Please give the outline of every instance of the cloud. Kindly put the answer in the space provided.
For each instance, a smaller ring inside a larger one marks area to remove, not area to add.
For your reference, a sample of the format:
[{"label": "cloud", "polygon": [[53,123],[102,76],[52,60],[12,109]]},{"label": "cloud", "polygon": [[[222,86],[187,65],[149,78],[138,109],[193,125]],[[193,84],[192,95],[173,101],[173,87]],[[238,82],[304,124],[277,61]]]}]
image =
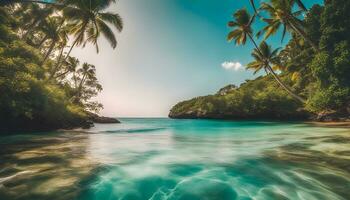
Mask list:
[{"label": "cloud", "polygon": [[243,65],[241,63],[237,62],[226,62],[228,61],[224,62],[220,65],[225,69],[228,70],[232,70],[237,71],[243,68]]}]

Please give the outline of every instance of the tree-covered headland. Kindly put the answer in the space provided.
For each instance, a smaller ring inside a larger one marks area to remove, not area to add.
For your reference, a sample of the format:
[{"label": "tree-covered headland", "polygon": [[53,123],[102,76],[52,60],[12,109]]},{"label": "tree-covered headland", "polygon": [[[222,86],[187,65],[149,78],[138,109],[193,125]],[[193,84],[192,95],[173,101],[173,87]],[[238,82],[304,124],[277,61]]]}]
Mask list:
[{"label": "tree-covered headland", "polygon": [[[179,103],[172,108],[169,116],[176,118],[205,118],[250,119],[304,119],[312,117],[322,120],[327,119],[331,120],[348,119],[350,114],[350,0],[325,0],[323,5],[314,5],[308,10],[300,0],[271,0],[259,4],[251,0],[255,12],[250,13],[244,8],[233,13],[232,21],[228,22],[230,31],[227,37],[228,41],[233,42],[238,45],[243,45],[251,42],[255,47],[252,52],[253,61],[247,65],[247,69],[256,73],[261,71],[266,74],[254,80],[249,80],[239,86],[224,93],[220,93],[203,97],[199,97]],[[282,48],[274,48],[266,42],[269,37],[277,37],[278,32],[282,33],[282,41],[288,33],[291,37],[286,46]],[[266,24],[262,30],[255,30],[255,23],[259,20]]]},{"label": "tree-covered headland", "polygon": [[94,45],[98,54],[99,49],[98,38],[105,37],[114,49],[117,44],[115,32],[123,29],[122,19],[118,14],[106,11],[109,5],[115,2],[114,0],[66,0],[64,1],[45,1],[37,3],[22,1],[0,1],[0,130],[48,130],[62,128],[71,128],[91,125],[90,118],[102,108],[101,104],[91,99],[103,89],[96,77],[96,67],[90,64],[71,56],[72,49],[82,47],[89,43]]}]

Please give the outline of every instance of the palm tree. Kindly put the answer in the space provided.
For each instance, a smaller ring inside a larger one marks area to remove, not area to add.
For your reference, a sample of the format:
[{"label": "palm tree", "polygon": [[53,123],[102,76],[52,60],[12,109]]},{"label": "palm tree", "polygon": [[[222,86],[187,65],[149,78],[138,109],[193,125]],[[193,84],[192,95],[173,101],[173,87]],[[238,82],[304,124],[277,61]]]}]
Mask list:
[{"label": "palm tree", "polygon": [[48,59],[57,43],[61,40],[67,39],[65,38],[67,37],[63,32],[62,34],[61,29],[64,23],[64,18],[58,17],[51,17],[49,18],[43,22],[43,25],[41,26],[41,30],[45,35],[44,39],[50,39],[51,41],[51,43],[47,52],[46,53],[42,62],[41,65],[43,65],[47,59]]},{"label": "palm tree", "polygon": [[77,86],[76,91],[75,101],[80,101],[82,94],[83,87],[87,79],[92,79],[96,78],[96,71],[95,66],[87,63],[84,63],[81,68],[77,70],[77,73],[81,75],[80,82],[75,86]]},{"label": "palm tree", "polygon": [[108,40],[111,45],[113,49],[117,46],[117,41],[115,37],[114,33],[107,23],[111,24],[114,27],[120,32],[123,28],[123,23],[121,18],[118,14],[109,12],[105,12],[104,9],[112,2],[115,0],[91,0],[87,3],[82,1],[68,1],[70,5],[63,9],[63,13],[64,15],[70,23],[69,25],[71,28],[70,33],[74,36],[74,40],[64,60],[68,58],[72,50],[76,46],[84,45],[88,42],[94,44],[98,53],[99,51],[97,41],[101,34]]},{"label": "palm tree", "polygon": [[36,4],[31,4],[27,7],[24,7],[25,10],[21,11],[24,12],[20,15],[24,16],[22,18],[23,27],[27,31],[23,33],[22,38],[25,39],[32,33],[33,33],[34,29],[42,24],[48,15],[52,14],[53,10],[52,8],[43,8]]},{"label": "palm tree", "polygon": [[257,46],[252,35],[253,33],[253,29],[252,31],[251,25],[254,20],[254,15],[252,18],[246,9],[241,9],[237,11],[236,11],[233,16],[234,17],[234,21],[230,21],[228,22],[228,26],[235,29],[230,32],[227,37],[227,39],[230,43],[233,39],[236,42],[234,43],[239,45],[242,44],[244,45],[246,42],[248,37],[256,46]]},{"label": "palm tree", "polygon": [[293,11],[294,1],[288,0],[271,0],[271,4],[267,3],[262,3],[261,7],[260,9],[269,12],[270,18],[263,19],[267,24],[266,28],[265,26],[262,31],[258,32],[258,37],[263,32],[265,32],[265,39],[269,37],[277,32],[282,25],[283,27],[282,41],[285,36],[286,31],[292,31],[300,36],[314,48],[314,50],[318,50],[318,46],[306,33],[303,27],[303,22],[298,18],[303,12],[303,10]]},{"label": "palm tree", "polygon": [[254,74],[263,69],[266,71],[270,72],[281,87],[283,88],[292,96],[303,103],[307,102],[301,97],[294,93],[290,87],[284,84],[277,74],[274,71],[272,66],[271,68],[271,64],[274,65],[279,65],[279,59],[277,54],[278,54],[279,49],[274,50],[264,41],[259,45],[259,49],[254,49],[252,53],[253,58],[254,57],[255,61],[252,62],[247,65],[247,69],[251,69],[254,70]]},{"label": "palm tree", "polygon": [[53,78],[55,74],[58,70],[59,65],[61,60],[64,55],[64,50],[68,42],[68,34],[67,29],[66,27],[62,27],[59,33],[60,37],[60,39],[58,43],[59,52],[58,56],[56,60],[56,64],[51,73],[49,79]]},{"label": "palm tree", "polygon": [[[63,71],[59,74],[55,75],[57,72],[58,71],[53,71],[52,73],[52,77],[56,78],[60,78],[65,76],[66,75],[71,72],[72,73],[76,72],[76,70],[78,67],[80,63],[80,62],[77,58],[73,57],[70,56],[65,62]],[[73,79],[75,79],[75,78],[73,73]],[[76,80],[75,80],[75,84],[76,84]]]},{"label": "palm tree", "polygon": [[264,48],[263,50],[267,52],[262,51],[255,41],[252,35],[253,33],[253,29],[252,31],[251,25],[254,20],[254,15],[252,18],[246,9],[241,9],[235,12],[233,16],[234,20],[229,22],[228,25],[229,27],[236,28],[228,34],[227,40],[230,41],[234,40],[236,44],[245,44],[248,38],[251,40],[255,47],[254,51],[258,55],[264,55],[260,57],[265,58],[263,56],[268,55],[270,55],[266,57],[269,58],[268,66],[259,68],[257,68],[257,72],[258,71],[263,68],[264,69],[271,72],[276,80],[277,80],[287,92],[292,94],[292,96],[303,102],[305,101],[300,97],[292,92],[292,90],[282,83],[278,76],[269,65],[271,61],[277,62],[274,54],[277,54],[278,50],[276,51],[271,51],[271,48],[266,48],[269,47],[266,43],[262,43],[265,44],[260,46]]}]

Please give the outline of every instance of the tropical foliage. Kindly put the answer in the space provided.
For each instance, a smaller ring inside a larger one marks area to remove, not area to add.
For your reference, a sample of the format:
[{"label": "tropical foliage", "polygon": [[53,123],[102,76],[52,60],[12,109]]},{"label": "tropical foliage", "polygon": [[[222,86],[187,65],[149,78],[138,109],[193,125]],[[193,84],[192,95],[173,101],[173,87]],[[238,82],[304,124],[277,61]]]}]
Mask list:
[{"label": "tropical foliage", "polygon": [[[241,120],[246,119],[272,119],[281,120],[304,119],[308,117],[308,113],[302,110],[299,101],[295,101],[292,97],[288,96],[286,92],[278,87],[278,83],[272,80],[274,79],[271,75],[244,82],[239,88],[233,89],[223,94],[219,92],[217,94],[199,97],[186,101],[180,102],[171,109],[169,116],[173,118],[200,118],[223,119],[237,119]],[[282,79],[285,80],[284,76]]]},{"label": "tropical foliage", "polygon": [[123,24],[119,14],[104,11],[113,1],[109,0],[91,0],[91,7],[87,8],[82,0],[69,0],[51,2],[47,0],[45,4],[29,3],[22,1],[3,1],[0,10],[0,90],[1,95],[0,102],[0,115],[1,129],[10,130],[30,130],[68,128],[89,125],[88,120],[91,112],[97,113],[103,106],[92,99],[103,89],[96,77],[96,66],[86,63],[82,63],[76,58],[72,57],[70,53],[74,47],[83,46],[87,43],[91,43],[97,47],[98,40],[102,35],[108,40],[113,48],[118,44],[112,26],[118,31],[122,30]]},{"label": "tropical foliage", "polygon": [[[321,5],[315,5],[307,11],[302,1],[284,0],[269,0],[257,5],[257,1],[251,0],[254,9],[253,16],[245,9],[238,10],[233,15],[233,20],[227,24],[231,29],[227,37],[228,41],[234,41],[238,45],[245,45],[248,39],[255,45],[252,53],[253,61],[247,65],[247,69],[251,70],[255,73],[261,71],[266,72],[266,76],[258,78],[243,84],[237,89],[225,95],[213,95],[197,98],[177,104],[171,111],[170,116],[177,117],[181,116],[210,118],[214,117],[233,118],[280,118],[280,116],[304,116],[306,110],[310,115],[319,116],[334,113],[348,119],[350,115],[350,30],[350,1],[344,0],[327,0]],[[288,35],[290,39],[283,49],[273,49],[267,43],[269,38],[279,32],[284,37]],[[262,30],[254,31],[256,20],[261,20],[265,25]],[[259,36],[265,34],[264,38]]]}]

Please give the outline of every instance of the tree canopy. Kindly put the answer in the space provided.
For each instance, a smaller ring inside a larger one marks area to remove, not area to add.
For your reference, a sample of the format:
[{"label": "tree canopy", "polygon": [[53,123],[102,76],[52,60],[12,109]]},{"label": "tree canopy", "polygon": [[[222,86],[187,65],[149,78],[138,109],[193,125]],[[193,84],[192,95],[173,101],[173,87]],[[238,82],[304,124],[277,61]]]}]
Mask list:
[{"label": "tree canopy", "polygon": [[[5,130],[40,130],[77,127],[78,126],[90,126],[89,118],[93,113],[97,113],[103,106],[92,99],[103,89],[96,77],[96,67],[88,63],[82,63],[76,58],[69,55],[77,40],[82,47],[87,42],[91,42],[96,45],[101,33],[109,39],[113,48],[117,47],[115,32],[110,29],[106,22],[115,27],[117,31],[121,31],[123,26],[119,14],[102,11],[115,1],[99,0],[93,0],[95,10],[89,10],[82,5],[83,1],[67,1],[48,2],[44,4],[29,3],[24,1],[4,2],[0,9],[0,91],[1,95],[0,102],[0,120],[2,125],[0,129]],[[88,19],[87,20],[85,13],[91,12]],[[83,23],[85,28],[81,29]],[[97,25],[95,26],[94,19]]]}]

